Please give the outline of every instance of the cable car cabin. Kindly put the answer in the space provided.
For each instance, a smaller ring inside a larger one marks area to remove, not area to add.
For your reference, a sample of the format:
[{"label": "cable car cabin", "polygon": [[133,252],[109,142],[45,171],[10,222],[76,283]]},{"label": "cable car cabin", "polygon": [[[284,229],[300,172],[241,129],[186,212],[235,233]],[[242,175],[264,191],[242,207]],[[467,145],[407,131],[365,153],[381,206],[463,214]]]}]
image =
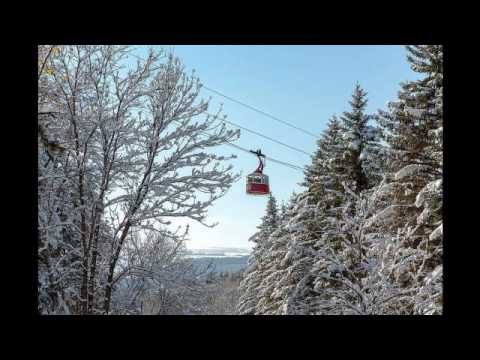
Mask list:
[{"label": "cable car cabin", "polygon": [[247,194],[254,195],[266,195],[270,194],[269,184],[269,180],[268,176],[257,172],[248,175],[247,178],[246,190]]},{"label": "cable car cabin", "polygon": [[263,170],[265,163],[265,155],[261,153],[261,150],[254,151],[250,150],[251,153],[257,155],[259,162],[257,169],[252,173],[247,176],[246,193],[252,195],[266,195],[270,194],[269,183],[269,179],[267,175],[263,174]]}]

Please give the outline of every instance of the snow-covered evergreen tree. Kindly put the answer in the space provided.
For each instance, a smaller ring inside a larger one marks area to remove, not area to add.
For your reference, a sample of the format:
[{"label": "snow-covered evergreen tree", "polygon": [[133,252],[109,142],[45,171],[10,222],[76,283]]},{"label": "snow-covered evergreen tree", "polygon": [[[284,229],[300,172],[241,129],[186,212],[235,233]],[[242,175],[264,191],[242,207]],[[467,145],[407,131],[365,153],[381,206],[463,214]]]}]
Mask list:
[{"label": "snow-covered evergreen tree", "polygon": [[269,241],[270,235],[279,227],[279,217],[276,199],[271,193],[267,203],[266,214],[262,217],[261,223],[257,228],[258,230],[249,240],[255,243],[252,253],[249,259],[248,266],[243,275],[243,279],[240,283],[240,296],[237,308],[237,312],[242,315],[251,315],[256,314],[256,308],[260,299],[260,286],[265,276],[265,271],[268,261],[268,252],[271,245]]},{"label": "snow-covered evergreen tree", "polygon": [[279,224],[280,224],[286,220],[287,216],[288,207],[284,200],[283,202],[282,200],[280,207],[279,208]]},{"label": "snow-covered evergreen tree", "polygon": [[433,175],[440,175],[438,170],[442,162],[442,132],[443,104],[442,65],[443,53],[440,45],[426,45],[424,46],[407,46],[407,58],[411,64],[411,69],[424,75],[422,79],[401,84],[402,88],[398,95],[399,99],[389,104],[389,111],[380,111],[376,119],[382,127],[384,139],[389,144],[389,170],[394,173],[409,165],[418,165],[407,168],[406,171],[414,171],[422,169]]},{"label": "snow-covered evergreen tree", "polygon": [[270,251],[258,253],[257,264],[264,262],[267,274],[256,288],[261,290],[261,296],[252,313],[265,314],[440,314],[442,310],[442,151],[442,46],[409,46],[407,57],[413,70],[424,74],[425,78],[403,84],[398,101],[390,103],[388,112],[381,111],[376,118],[381,130],[368,123],[370,116],[364,114],[366,94],[357,84],[351,102],[352,110],[343,114],[340,123],[333,117],[318,143],[318,149],[306,170],[304,185],[307,189],[292,202],[278,230],[271,235],[268,241]]},{"label": "snow-covered evergreen tree", "polygon": [[281,295],[275,292],[276,283],[280,280],[283,269],[282,266],[282,261],[287,252],[288,232],[287,228],[288,224],[287,220],[293,216],[293,211],[295,199],[295,195],[292,195],[289,208],[285,203],[282,203],[280,210],[278,228],[271,233],[266,242],[266,249],[262,259],[263,269],[263,278],[259,286],[259,290],[258,295],[259,299],[255,311],[256,314],[269,315],[281,313]]},{"label": "snow-covered evergreen tree", "polygon": [[[415,62],[412,68],[435,72],[421,80],[404,85],[399,102],[390,104],[390,113],[382,112],[379,118],[387,148],[382,150],[377,142],[374,147],[378,160],[383,153],[387,153],[386,162],[377,162],[387,172],[379,185],[369,189],[358,185],[363,183],[360,171],[354,171],[349,181],[344,183],[345,189],[341,215],[333,228],[322,236],[326,238],[321,246],[315,268],[318,274],[314,289],[319,290],[319,313],[340,314],[394,314],[439,313],[441,304],[441,150],[441,92],[430,88],[442,88],[438,81],[442,77],[432,69],[441,69],[441,54],[436,47],[408,47],[410,61]],[[333,236],[340,240],[338,249],[328,240]],[[436,112],[417,111],[429,107],[429,98]],[[360,96],[354,96],[355,102],[361,105]],[[418,56],[424,55],[423,60],[413,58],[411,54]],[[433,64],[427,66],[429,55]],[[426,207],[424,202],[426,198],[430,200]],[[377,171],[371,179],[376,180]],[[425,208],[421,213],[417,208]]]},{"label": "snow-covered evergreen tree", "polygon": [[277,229],[279,224],[279,216],[278,211],[277,202],[274,196],[270,193],[267,203],[266,212],[264,216],[262,217],[260,225],[257,227],[259,231],[253,235],[251,241],[254,241],[256,243],[264,243],[271,233]]},{"label": "snow-covered evergreen tree", "polygon": [[291,211],[286,222],[286,253],[281,263],[283,269],[275,287],[275,293],[283,295],[281,313],[286,314],[312,314],[316,312],[315,306],[317,294],[314,289],[315,274],[312,270],[320,244],[319,239],[324,230],[325,223],[331,220],[327,213],[327,209],[338,207],[342,200],[341,183],[345,180],[342,162],[345,146],[338,120],[333,116],[322,136],[317,143],[317,150],[312,159],[312,164],[306,168],[304,185],[308,188],[297,196],[294,207]]},{"label": "snow-covered evergreen tree", "polygon": [[338,292],[346,283],[323,281],[324,278],[342,274],[349,275],[351,282],[359,280],[362,272],[360,267],[363,263],[360,259],[362,254],[356,234],[355,222],[348,221],[355,213],[355,203],[359,193],[376,184],[380,171],[380,149],[377,129],[367,124],[370,117],[364,114],[366,103],[366,94],[357,83],[350,103],[353,111],[343,113],[341,124],[333,117],[318,144],[318,148],[311,166],[307,168],[305,185],[309,186],[307,191],[315,200],[315,211],[308,230],[311,241],[307,257],[309,266],[308,272],[296,286],[305,288],[300,292],[307,295],[308,313],[315,314],[342,311],[334,306],[325,306],[332,297],[332,292]]},{"label": "snow-covered evergreen tree", "polygon": [[379,138],[377,128],[369,124],[370,115],[365,114],[365,109],[368,101],[366,97],[367,93],[356,83],[351,101],[348,102],[351,106],[351,110],[342,114],[341,121],[342,134],[344,138],[346,147],[344,151],[343,166],[348,182],[345,184],[356,193],[358,194],[362,191],[378,183],[380,179],[381,164]]},{"label": "snow-covered evergreen tree", "polygon": [[[355,182],[352,178],[353,171],[351,162],[346,161],[351,150],[349,146],[349,139],[345,135],[346,127],[341,125],[334,115],[318,142],[318,148],[311,166],[307,167],[305,185],[308,186],[308,190],[316,200],[316,214],[315,219],[316,231],[310,235],[315,239],[313,247],[316,251],[312,254],[311,267],[309,272],[311,297],[310,304],[310,314],[325,313],[325,308],[321,306],[329,298],[329,294],[319,288],[318,284],[320,276],[330,271],[335,271],[336,268],[331,266],[325,257],[328,252],[327,249],[332,252],[339,252],[343,247],[343,231],[338,231],[343,207],[346,200],[344,184]],[[315,178],[310,175],[316,173]]]},{"label": "snow-covered evergreen tree", "polygon": [[409,314],[440,314],[442,310],[442,256],[443,252],[442,213],[442,131],[443,127],[442,74],[443,51],[440,45],[407,46],[407,58],[413,70],[424,75],[421,79],[403,84],[398,101],[390,103],[388,112],[379,112],[378,121],[382,126],[384,138],[388,145],[389,165],[386,180],[381,189],[388,203],[379,208],[367,223],[373,231],[385,234],[387,244],[384,256],[384,271],[388,272],[390,282],[410,293],[410,297],[405,298],[401,312]]},{"label": "snow-covered evergreen tree", "polygon": [[346,177],[343,160],[345,149],[345,143],[339,121],[334,114],[327,124],[327,128],[322,134],[321,138],[317,140],[317,149],[312,158],[312,163],[305,168],[305,179],[302,185],[306,187],[311,194],[315,202],[325,202],[330,204],[340,205],[343,189],[342,182],[346,181]]}]

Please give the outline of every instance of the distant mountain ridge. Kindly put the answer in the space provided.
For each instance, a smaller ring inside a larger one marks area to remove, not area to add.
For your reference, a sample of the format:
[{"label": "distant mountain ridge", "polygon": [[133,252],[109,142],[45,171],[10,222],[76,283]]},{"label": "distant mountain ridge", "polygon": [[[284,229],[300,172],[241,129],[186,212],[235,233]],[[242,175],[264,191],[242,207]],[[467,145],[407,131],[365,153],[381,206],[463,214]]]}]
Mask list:
[{"label": "distant mountain ridge", "polygon": [[213,271],[218,273],[221,272],[236,272],[247,267],[249,256],[236,256],[232,257],[224,256],[200,256],[198,257],[191,257],[192,261],[195,266],[200,269],[206,269],[209,265],[213,266]]},{"label": "distant mountain ridge", "polygon": [[184,257],[191,258],[196,267],[201,268],[205,268],[211,263],[214,267],[214,272],[236,272],[246,267],[247,265],[251,250],[245,248],[227,247],[211,247],[207,248],[196,248],[186,249],[184,252]]},{"label": "distant mountain ridge", "polygon": [[212,247],[208,248],[198,248],[186,249],[185,256],[190,257],[241,257],[250,255],[251,250],[245,248],[225,247]]}]

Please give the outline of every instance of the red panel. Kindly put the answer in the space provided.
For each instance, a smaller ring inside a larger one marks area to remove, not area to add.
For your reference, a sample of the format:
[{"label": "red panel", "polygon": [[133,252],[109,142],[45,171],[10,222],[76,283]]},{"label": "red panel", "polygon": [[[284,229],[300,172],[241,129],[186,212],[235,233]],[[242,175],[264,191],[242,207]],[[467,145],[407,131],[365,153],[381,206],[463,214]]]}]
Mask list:
[{"label": "red panel", "polygon": [[247,183],[246,188],[247,193],[254,194],[263,194],[265,195],[270,193],[269,189],[269,185],[265,184],[251,183]]}]

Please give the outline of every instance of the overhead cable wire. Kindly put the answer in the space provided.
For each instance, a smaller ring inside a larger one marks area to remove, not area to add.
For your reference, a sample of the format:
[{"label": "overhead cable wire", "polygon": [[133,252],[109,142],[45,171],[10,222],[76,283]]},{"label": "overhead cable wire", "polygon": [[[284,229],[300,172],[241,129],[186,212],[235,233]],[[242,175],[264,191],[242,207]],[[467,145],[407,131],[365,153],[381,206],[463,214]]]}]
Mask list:
[{"label": "overhead cable wire", "polygon": [[[317,139],[319,136],[311,132],[301,128],[277,117],[259,109],[242,102],[222,93],[219,91],[206,86],[202,82],[202,88],[205,88],[207,90],[223,97],[238,104],[248,108],[254,111],[270,118],[302,132]],[[138,56],[134,54],[131,55],[137,58],[137,59],[145,61],[145,60]]]},{"label": "overhead cable wire", "polygon": [[[283,165],[292,169],[295,170],[303,172],[304,170],[303,168],[292,164],[275,159],[268,156],[265,156],[266,159],[273,162]],[[228,145],[245,152],[251,155],[253,155],[250,150],[243,147],[235,144],[229,141],[225,141],[225,145]],[[206,131],[200,130],[201,133],[210,137],[214,135]],[[172,120],[179,124],[182,124],[177,120]]]},{"label": "overhead cable wire", "polygon": [[[302,153],[308,156],[311,156],[311,154],[303,150],[287,144],[258,132],[245,127],[237,124],[231,121],[227,120],[223,118],[221,120],[234,126],[261,137],[271,141],[295,151]],[[137,59],[144,60],[139,57],[135,55],[132,56],[139,58]]]},{"label": "overhead cable wire", "polygon": [[[267,136],[257,132],[236,124],[230,121],[221,118],[221,121],[225,122],[244,130],[252,133],[258,136],[262,137],[279,144],[301,153],[311,156],[312,155],[302,150],[289,145]],[[298,166],[285,162],[266,156],[268,160],[285,166],[298,171],[303,171],[304,169]],[[226,140],[225,144],[246,152],[252,155],[252,153],[247,149]],[[130,54],[140,60],[145,61],[146,60],[134,54]],[[213,135],[205,131],[200,131],[209,136]],[[206,88],[208,90],[216,92],[215,90],[210,89],[203,85],[202,87]],[[288,124],[289,125],[295,127],[294,125]],[[316,136],[310,133],[311,136]],[[303,131],[302,129],[298,128],[298,129]],[[283,120],[278,119],[279,121]],[[175,122],[179,123],[178,121]]]},{"label": "overhead cable wire", "polygon": [[[304,169],[298,166],[285,162],[266,156],[265,158],[276,163],[283,165],[295,170],[302,171],[302,173]],[[225,144],[233,147],[248,153],[251,155],[253,155],[250,150],[235,144],[229,141],[226,141]],[[212,136],[213,135],[205,131],[199,131],[202,133],[208,136]]]},{"label": "overhead cable wire", "polygon": [[315,138],[318,138],[318,135],[312,133],[281,119],[254,107],[237,100],[222,93],[218,91],[206,86],[202,84],[202,87],[209,91],[213,92],[229,100],[241,105],[261,114],[286,125],[296,129],[306,134]]},{"label": "overhead cable wire", "polygon": [[285,147],[287,147],[293,150],[304,154],[310,157],[312,155],[311,154],[305,151],[287,144],[275,139],[255,131],[242,126],[230,121],[225,119],[221,119],[220,121],[222,121],[232,125],[246,131],[254,134],[261,137],[276,143]]},{"label": "overhead cable wire", "polygon": [[[268,156],[265,156],[266,159],[273,162],[280,164],[295,170],[302,171],[302,173],[304,169],[298,166],[285,162],[272,158]],[[253,155],[250,150],[247,149],[230,142],[227,141],[226,144],[243,151]]]}]

